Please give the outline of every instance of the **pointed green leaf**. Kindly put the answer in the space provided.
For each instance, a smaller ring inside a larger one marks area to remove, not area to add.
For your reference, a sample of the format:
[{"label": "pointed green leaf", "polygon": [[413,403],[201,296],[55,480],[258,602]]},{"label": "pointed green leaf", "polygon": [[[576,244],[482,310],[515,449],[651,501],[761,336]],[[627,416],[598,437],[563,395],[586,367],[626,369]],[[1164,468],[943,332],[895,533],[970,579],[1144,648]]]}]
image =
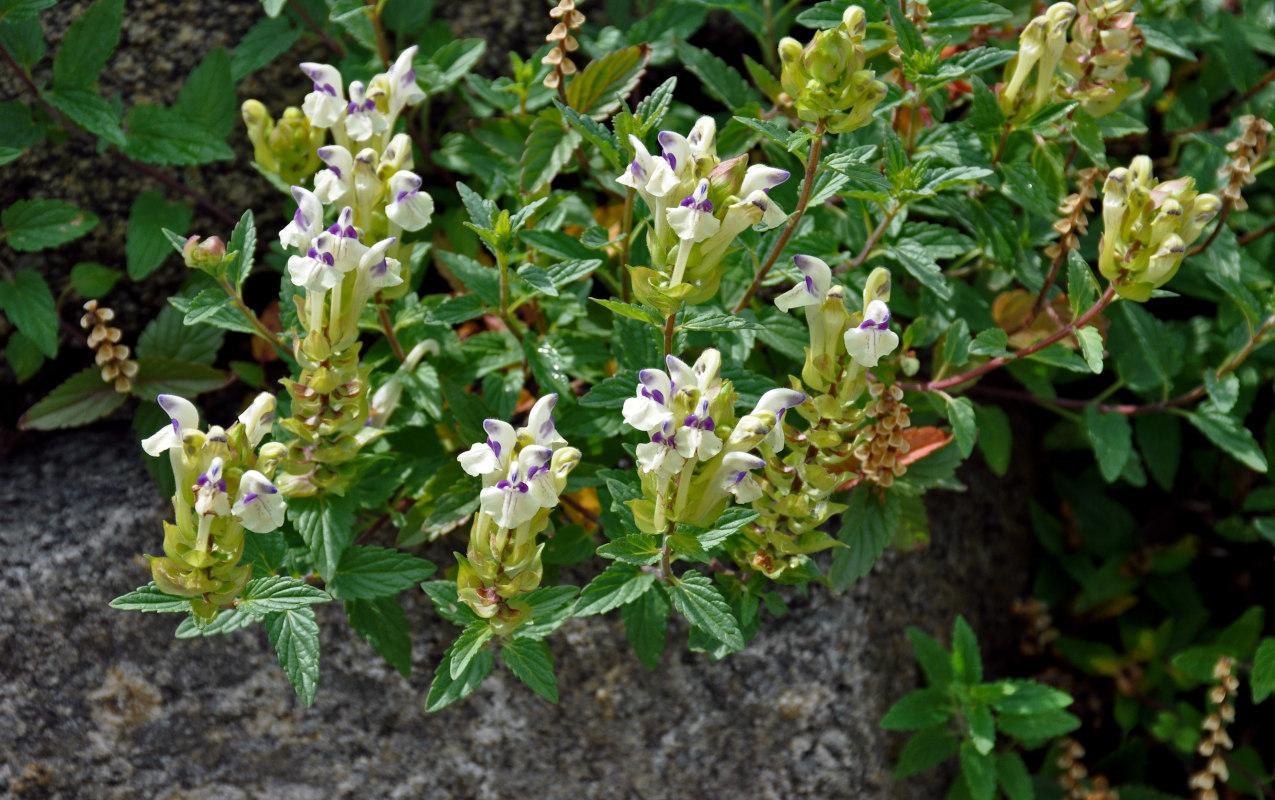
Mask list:
[{"label": "pointed green leaf", "polygon": [[1132,428],[1127,416],[1117,413],[1100,412],[1095,404],[1085,407],[1084,420],[1085,433],[1094,451],[1104,480],[1111,483],[1121,476],[1128,461],[1133,454],[1132,443]]},{"label": "pointed green leaf", "polygon": [[116,392],[112,385],[102,381],[99,367],[90,366],[68,379],[29,409],[19,421],[19,428],[47,430],[84,425],[110,413],[122,405],[129,395]]},{"label": "pointed green leaf", "polygon": [[946,725],[937,725],[919,731],[909,739],[900,755],[893,773],[895,780],[902,780],[933,768],[947,760],[956,754],[959,743],[956,737],[948,730]]},{"label": "pointed green leaf", "polygon": [[956,444],[963,458],[968,457],[972,452],[978,437],[978,429],[975,408],[971,400],[966,397],[948,398],[946,409],[949,422],[951,424]]},{"label": "pointed green leaf", "polygon": [[378,547],[351,547],[343,553],[336,571],[328,578],[328,585],[334,596],[346,599],[372,599],[382,597],[392,597],[426,579],[435,572],[436,567],[433,563],[401,551]]},{"label": "pointed green leaf", "polygon": [[632,602],[647,592],[655,581],[654,573],[644,571],[628,563],[612,563],[605,571],[594,578],[582,591],[574,615],[581,617],[604,613]]},{"label": "pointed green leaf", "polygon": [[94,85],[119,42],[124,0],[99,0],[72,22],[58,49],[53,66],[54,83],[57,88]]},{"label": "pointed green leaf", "polygon": [[436,669],[435,676],[428,693],[425,706],[427,711],[437,711],[471,694],[490,673],[494,664],[494,653],[489,649],[481,651],[471,659],[467,667],[458,678],[452,678],[450,664],[456,643],[453,643]]},{"label": "pointed green leaf", "polygon": [[411,659],[410,624],[398,600],[392,597],[382,597],[372,600],[346,600],[344,606],[350,625],[361,638],[368,643],[392,666],[405,678],[410,677]]},{"label": "pointed green leaf", "polygon": [[473,659],[495,634],[486,620],[479,620],[467,626],[449,649],[450,661],[449,665],[450,675],[453,680],[460,677]]},{"label": "pointed green leaf", "polygon": [[304,706],[311,706],[315,700],[320,667],[320,652],[319,629],[313,607],[306,607],[270,614],[264,620],[271,644],[275,647],[280,665]]},{"label": "pointed green leaf", "polygon": [[54,358],[58,350],[58,320],[55,301],[51,290],[42,275],[34,269],[24,268],[17,271],[12,281],[0,280],[0,309],[19,330],[34,342],[47,357]]},{"label": "pointed green leaf", "polygon": [[1268,470],[1265,455],[1251,432],[1237,419],[1204,405],[1198,411],[1184,413],[1188,421],[1219,448],[1254,471],[1264,473]]},{"label": "pointed green leaf", "polygon": [[954,712],[947,692],[934,687],[913,690],[895,702],[887,712],[879,724],[884,730],[914,730],[931,727],[943,723],[952,717]]},{"label": "pointed green leaf", "polygon": [[309,548],[316,571],[325,578],[336,574],[345,550],[355,538],[354,511],[347,499],[330,496],[291,499],[288,503],[287,516]]},{"label": "pointed green leaf", "polygon": [[650,670],[656,670],[659,659],[665,648],[668,623],[671,607],[668,597],[662,585],[655,585],[635,600],[621,607],[621,615],[625,624],[626,636],[642,663]]},{"label": "pointed green leaf", "polygon": [[618,538],[599,547],[597,552],[601,557],[617,560],[627,564],[639,566],[653,564],[659,561],[661,556],[661,544],[658,536],[651,534],[636,534]]},{"label": "pointed green leaf", "polygon": [[553,703],[557,703],[559,698],[557,682],[554,670],[552,654],[547,644],[542,640],[516,639],[501,645],[501,658],[514,674],[538,694]]},{"label": "pointed green leaf", "polygon": [[708,577],[697,572],[687,572],[673,582],[670,588],[671,598],[674,606],[692,625],[701,629],[733,650],[743,650],[745,643],[738,622],[720,592]]},{"label": "pointed green leaf", "polygon": [[550,112],[545,112],[533,123],[521,163],[522,167],[520,185],[524,193],[535,193],[551,182],[554,178],[569,161],[581,137],[574,129],[564,129],[561,122]]},{"label": "pointed green leaf", "polygon": [[953,638],[952,664],[955,679],[967,685],[979,684],[983,678],[981,657],[975,634],[964,617],[958,615],[954,625]]},{"label": "pointed green leaf", "polygon": [[1035,800],[1035,794],[1030,774],[1020,755],[1013,751],[1006,751],[996,756],[996,779],[1008,800]]},{"label": "pointed green leaf", "polygon": [[967,741],[961,744],[959,750],[962,778],[968,789],[972,800],[993,800],[996,792],[996,779],[995,762],[991,756],[978,751],[972,742]]},{"label": "pointed green leaf", "polygon": [[59,200],[37,198],[17,201],[0,213],[0,223],[8,234],[6,241],[13,250],[30,252],[55,247],[80,237],[92,230],[100,222],[96,215]]},{"label": "pointed green leaf", "polygon": [[127,268],[129,276],[135,280],[140,280],[158,269],[171,254],[168,241],[163,229],[168,228],[182,235],[187,231],[192,217],[192,209],[184,203],[167,203],[159,192],[147,191],[138,196],[130,210],[126,235]]},{"label": "pointed green leaf", "polygon": [[189,612],[191,608],[189,599],[178,597],[164,593],[155,583],[150,583],[112,600],[109,605],[113,608],[120,610],[132,610],[146,612],[168,613]]},{"label": "pointed green leaf", "polygon": [[566,90],[567,104],[572,108],[597,120],[604,119],[621,106],[643,75],[650,56],[650,47],[644,44],[622,49],[591,62],[571,81]]},{"label": "pointed green leaf", "polygon": [[111,103],[99,94],[96,89],[76,86],[69,86],[47,91],[42,95],[42,99],[55,108],[82,129],[117,146],[123,146],[126,141],[121,125],[120,111]]},{"label": "pointed green leaf", "polygon": [[290,576],[274,576],[252,579],[245,587],[241,597],[235,606],[237,612],[249,615],[255,618],[262,618],[273,613],[301,609],[316,604],[329,602],[333,598],[327,592]]},{"label": "pointed green leaf", "polygon": [[905,631],[928,683],[933,687],[944,690],[951,684],[954,675],[950,653],[933,637],[915,627],[909,627]]}]

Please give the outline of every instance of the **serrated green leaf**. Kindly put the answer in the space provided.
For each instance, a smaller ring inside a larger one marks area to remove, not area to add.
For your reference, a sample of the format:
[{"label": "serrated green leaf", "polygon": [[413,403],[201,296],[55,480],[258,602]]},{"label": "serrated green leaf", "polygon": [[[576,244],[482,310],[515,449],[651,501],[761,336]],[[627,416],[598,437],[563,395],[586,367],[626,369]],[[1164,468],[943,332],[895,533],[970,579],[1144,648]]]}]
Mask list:
[{"label": "serrated green leaf", "polygon": [[12,281],[0,280],[0,309],[14,326],[31,340],[46,357],[54,358],[58,350],[58,321],[55,299],[46,281],[40,273],[30,268],[22,268],[15,273]]},{"label": "serrated green leaf", "polygon": [[932,0],[931,5],[931,16],[927,21],[930,29],[962,29],[977,25],[993,25],[1007,21],[1012,17],[1011,11],[1002,4],[988,0]]},{"label": "serrated green leaf", "polygon": [[440,616],[456,625],[466,626],[480,618],[466,605],[458,600],[457,589],[455,582],[449,581],[432,581],[421,584],[421,588],[429,597]]},{"label": "serrated green leaf", "polygon": [[411,655],[410,624],[398,600],[392,597],[382,597],[372,600],[346,600],[344,604],[348,620],[355,632],[405,678],[411,677]]},{"label": "serrated green leaf", "polygon": [[187,119],[207,129],[213,135],[223,140],[231,133],[239,116],[238,104],[231,75],[231,56],[223,47],[208,52],[186,79],[172,108]]},{"label": "serrated green leaf", "polygon": [[997,475],[1002,477],[1007,474],[1010,462],[1012,447],[1012,432],[1008,417],[1000,407],[988,405],[982,405],[975,408],[976,421],[979,433],[978,438],[978,447],[990,469]]},{"label": "serrated green leaf", "polygon": [[958,615],[954,625],[953,636],[952,665],[955,680],[968,685],[980,683],[984,677],[980,652],[975,634],[963,616]]},{"label": "serrated green leaf", "polygon": [[956,397],[947,399],[946,408],[948,420],[952,427],[955,442],[963,458],[967,458],[972,452],[978,437],[978,431],[977,420],[974,406],[971,400],[965,397]]},{"label": "serrated green leaf", "polygon": [[500,301],[499,276],[497,270],[485,266],[473,259],[458,253],[440,251],[437,255],[449,271],[454,275],[471,291],[491,307],[499,307]]},{"label": "serrated green leaf", "polygon": [[146,400],[154,400],[161,394],[176,394],[186,398],[221,388],[228,382],[227,374],[206,364],[194,363],[161,356],[143,356],[138,358],[138,370],[133,380],[132,393]]},{"label": "serrated green leaf", "polygon": [[944,301],[951,299],[953,289],[932,256],[921,243],[905,239],[883,248],[882,252],[898,261],[903,267],[927,289]]},{"label": "serrated green leaf", "polygon": [[1256,651],[1253,668],[1250,677],[1250,684],[1253,702],[1258,703],[1262,702],[1275,691],[1275,639],[1267,637],[1261,640]]},{"label": "serrated green leaf", "polygon": [[686,317],[679,326],[683,330],[717,332],[739,330],[759,330],[763,327],[749,320],[724,311],[706,309],[704,310],[689,310]]},{"label": "serrated green leaf", "polygon": [[669,589],[673,605],[694,627],[698,627],[734,651],[743,650],[745,642],[737,620],[720,592],[708,577],[696,572],[687,572],[673,582]]},{"label": "serrated green leaf", "polygon": [[556,676],[554,670],[552,654],[547,644],[542,640],[516,639],[501,645],[501,658],[514,674],[537,693],[552,703],[558,703],[559,696]]},{"label": "serrated green leaf", "polygon": [[489,640],[494,636],[494,632],[485,619],[470,624],[466,627],[448,650],[450,676],[454,681],[463,675],[470,663]]},{"label": "serrated green leaf", "polygon": [[758,95],[736,70],[721,59],[709,52],[679,40],[674,46],[677,57],[687,69],[701,80],[703,89],[730,109],[737,111],[751,103],[758,103]]},{"label": "serrated green leaf", "polygon": [[992,708],[1001,713],[1010,714],[1032,714],[1054,709],[1066,709],[1072,702],[1072,697],[1065,692],[1044,684],[1027,680],[1004,680],[990,685],[995,689],[990,702]]},{"label": "serrated green leaf", "polygon": [[962,778],[973,800],[993,800],[996,792],[996,777],[995,762],[991,756],[980,752],[971,741],[967,741],[960,744],[959,751]]},{"label": "serrated green leaf", "polygon": [[945,691],[952,682],[954,675],[950,654],[934,637],[914,627],[909,627],[905,631],[928,683],[933,687]]},{"label": "serrated green leaf", "polygon": [[626,637],[633,647],[640,661],[650,670],[656,669],[660,657],[666,646],[668,619],[671,612],[670,602],[662,586],[656,584],[635,600],[621,607],[621,615],[625,625]]},{"label": "serrated green leaf", "polygon": [[204,323],[226,330],[251,334],[255,333],[255,329],[233,306],[222,289],[205,289],[193,298],[177,296],[168,298],[169,304],[183,314],[184,324],[189,326]]},{"label": "serrated green leaf", "polygon": [[901,752],[893,773],[895,780],[902,780],[933,768],[955,755],[960,742],[943,725],[922,729],[911,737]]},{"label": "serrated green leaf", "polygon": [[594,302],[599,304],[618,315],[655,325],[663,325],[663,320],[657,316],[656,312],[643,306],[596,298],[589,298]]},{"label": "serrated green leaf", "polygon": [[494,663],[494,654],[490,649],[482,651],[470,660],[467,668],[458,678],[453,679],[450,672],[452,649],[450,648],[436,669],[435,676],[428,693],[425,706],[427,711],[437,711],[462,699],[472,693],[490,673]]},{"label": "serrated green leaf", "polygon": [[1191,424],[1221,450],[1256,472],[1265,473],[1268,469],[1265,455],[1252,433],[1233,417],[1206,406],[1195,412],[1186,412],[1185,416]]},{"label": "serrated green leaf", "polygon": [[288,504],[287,516],[309,548],[317,572],[325,578],[336,574],[345,551],[354,539],[356,532],[354,525],[354,511],[347,499],[330,496],[291,499]]},{"label": "serrated green leaf", "polygon": [[435,572],[436,567],[433,563],[401,551],[378,547],[351,547],[344,552],[336,571],[328,579],[328,585],[334,596],[344,599],[373,599],[381,597],[392,597],[423,581]]},{"label": "serrated green leaf", "polygon": [[970,344],[969,351],[972,355],[994,357],[1006,356],[1011,354],[1007,349],[1008,337],[1007,332],[999,328],[991,328],[978,332]]},{"label": "serrated green leaf", "polygon": [[595,146],[616,172],[622,170],[624,166],[623,156],[619,142],[615,135],[601,124],[588,115],[582,114],[569,106],[564,105],[554,97],[553,102],[563,117],[586,141]]},{"label": "serrated green leaf", "polygon": [[232,266],[229,268],[227,276],[233,286],[240,288],[251,273],[255,260],[255,253],[257,245],[257,235],[254,216],[252,210],[248,209],[243,214],[233,230],[227,246],[227,252],[237,254]]},{"label": "serrated green leaf", "polygon": [[986,705],[975,705],[965,709],[965,718],[970,740],[981,755],[989,755],[993,749],[995,744],[995,728],[991,711]]},{"label": "serrated green leaf", "polygon": [[550,182],[569,161],[580,140],[580,134],[572,129],[564,130],[559,121],[546,111],[533,123],[521,163],[521,174],[520,185],[524,193],[536,193]]},{"label": "serrated green leaf", "polygon": [[671,105],[673,94],[677,84],[677,76],[671,76],[665,80],[638,103],[634,109],[633,114],[634,118],[640,122],[641,135],[643,136],[651,130],[659,126]]},{"label": "serrated green leaf", "polygon": [[1102,413],[1095,404],[1086,406],[1084,414],[1084,426],[1086,435],[1095,453],[1102,476],[1106,482],[1112,483],[1123,473],[1126,464],[1133,454],[1132,441],[1132,429],[1127,416],[1117,413]]},{"label": "serrated green leaf", "polygon": [[1035,800],[1035,793],[1030,774],[1020,755],[1012,750],[1000,753],[996,757],[996,775],[997,781],[1008,800]]},{"label": "serrated green leaf", "polygon": [[517,273],[518,277],[530,285],[535,292],[551,297],[557,297],[559,293],[547,271],[541,267],[528,263],[518,268]]},{"label": "serrated green leaf", "polygon": [[246,76],[260,69],[291,49],[301,35],[301,31],[297,29],[285,18],[267,18],[258,21],[243,37],[234,49],[230,64],[231,79],[236,83]]},{"label": "serrated green leaf", "polygon": [[703,548],[711,548],[719,544],[746,525],[758,518],[758,513],[746,507],[733,507],[725,510],[711,528],[704,528],[683,524],[679,524],[677,528],[678,533],[686,534],[695,538]]},{"label": "serrated green leaf", "polygon": [[653,564],[660,560],[661,552],[661,545],[659,537],[653,534],[646,534],[642,533],[620,537],[599,547],[597,553],[602,557],[616,560],[626,564],[639,566]]},{"label": "serrated green leaf", "polygon": [[198,617],[192,614],[185,618],[174,632],[175,638],[184,639],[207,637],[218,635],[226,635],[242,629],[260,621],[259,619],[246,614],[241,614],[231,609],[222,609],[212,621],[205,623]]},{"label": "serrated green leaf", "polygon": [[968,324],[964,318],[958,318],[949,328],[944,337],[943,361],[953,367],[960,367],[968,362],[970,341],[969,328]]},{"label": "serrated green leaf", "polygon": [[126,238],[127,271],[133,280],[140,280],[158,269],[170,254],[169,241],[163,229],[168,228],[180,234],[186,233],[192,217],[192,209],[183,203],[167,203],[159,192],[147,191],[138,196],[130,210]]},{"label": "serrated green leaf", "polygon": [[38,198],[17,201],[0,213],[0,223],[8,234],[6,241],[13,250],[30,252],[55,247],[80,237],[92,230],[99,222],[98,216],[58,200]]},{"label": "serrated green leaf", "polygon": [[1027,715],[1002,714],[997,717],[996,724],[999,731],[1022,742],[1027,746],[1032,747],[1076,730],[1080,725],[1080,720],[1073,715],[1060,709],[1053,709],[1048,711]]},{"label": "serrated green leaf", "polygon": [[13,371],[18,383],[22,383],[35,375],[44,363],[46,359],[37,344],[20,330],[14,330],[6,340],[4,352],[6,360]]},{"label": "serrated green leaf", "polygon": [[1100,374],[1103,370],[1104,344],[1101,332],[1095,326],[1086,326],[1075,331],[1082,353],[1089,368],[1095,374]]},{"label": "serrated green leaf", "polygon": [[[10,16],[4,18],[0,26],[0,46],[4,47],[18,64],[28,68],[38,63],[44,56],[47,50],[43,28],[38,19],[14,19]],[[35,0],[39,2],[51,4],[57,0]]]},{"label": "serrated green leaf", "polygon": [[530,336],[523,340],[523,350],[526,362],[537,382],[541,387],[558,393],[560,398],[575,398],[570,382],[570,378],[564,368],[567,358],[552,337],[542,337],[537,340]]},{"label": "serrated green leaf", "polygon": [[108,414],[123,405],[129,395],[116,392],[112,385],[102,381],[99,367],[90,366],[65,381],[29,409],[19,421],[19,428],[46,430],[84,425]]},{"label": "serrated green leaf", "polygon": [[57,51],[53,68],[54,84],[56,88],[90,86],[94,84],[118,44],[122,24],[124,0],[99,0],[72,22]]},{"label": "serrated green leaf", "polygon": [[641,79],[650,57],[650,47],[644,44],[622,49],[590,62],[571,82],[566,89],[567,104],[572,108],[597,120],[604,119],[619,108]]},{"label": "serrated green leaf", "polygon": [[513,635],[515,639],[543,639],[556,630],[575,614],[578,587],[567,585],[560,586],[540,587],[522,598],[532,609],[530,620],[515,630]]},{"label": "serrated green leaf", "polygon": [[1213,408],[1226,415],[1234,408],[1239,398],[1240,384],[1235,374],[1229,373],[1218,379],[1215,370],[1207,369],[1204,375],[1204,384]]},{"label": "serrated green leaf", "polygon": [[574,612],[576,616],[582,617],[606,613],[618,607],[626,605],[638,599],[650,589],[655,580],[655,573],[643,571],[638,567],[628,563],[612,563],[605,571],[594,578],[582,591]]},{"label": "serrated green leaf", "polygon": [[449,41],[434,51],[427,62],[423,63],[418,59],[415,65],[418,75],[418,81],[429,95],[433,95],[448,91],[453,87],[476,65],[480,62],[487,46],[486,40],[479,38],[468,38]]},{"label": "serrated green leaf", "polygon": [[305,607],[281,612],[267,616],[264,621],[271,644],[275,647],[279,662],[302,703],[307,707],[313,704],[316,695],[320,666],[320,653],[319,630],[315,613],[312,607]]},{"label": "serrated green leaf", "polygon": [[124,151],[126,155],[151,164],[168,165],[194,165],[234,159],[234,152],[226,142],[224,137],[207,125],[188,118],[176,109],[146,104],[139,104],[132,107],[126,116],[128,131]]},{"label": "serrated green leaf", "polygon": [[954,715],[955,711],[946,692],[934,687],[912,690],[893,704],[879,723],[884,730],[916,730],[930,727],[944,723]]},{"label": "serrated green leaf", "polygon": [[82,129],[115,145],[122,146],[126,141],[124,133],[121,128],[121,119],[119,110],[99,94],[96,89],[77,86],[69,86],[46,91],[41,98],[60,112]]},{"label": "serrated green leaf", "polygon": [[291,576],[274,576],[253,579],[249,581],[235,607],[237,612],[249,615],[255,618],[263,618],[269,614],[300,609],[316,604],[330,602],[333,598],[328,593]]},{"label": "serrated green leaf", "polygon": [[191,610],[189,599],[166,594],[153,582],[112,600],[109,606],[118,610],[132,610],[145,612],[168,613],[187,612]]},{"label": "serrated green leaf", "polygon": [[895,492],[885,492],[883,498],[862,483],[853,490],[842,518],[842,523],[837,537],[849,547],[836,552],[828,578],[835,593],[844,591],[855,581],[867,575],[888,544],[900,523],[900,500]]}]

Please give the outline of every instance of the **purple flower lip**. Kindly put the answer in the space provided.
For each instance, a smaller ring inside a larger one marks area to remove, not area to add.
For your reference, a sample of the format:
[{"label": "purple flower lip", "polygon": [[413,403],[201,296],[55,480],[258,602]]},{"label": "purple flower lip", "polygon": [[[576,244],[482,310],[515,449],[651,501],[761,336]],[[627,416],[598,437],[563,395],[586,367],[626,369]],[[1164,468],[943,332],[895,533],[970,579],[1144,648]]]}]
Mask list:
[{"label": "purple flower lip", "polygon": [[700,212],[705,213],[710,213],[714,210],[712,202],[706,199],[697,203],[693,195],[685,197],[680,203],[681,207],[691,207]]},{"label": "purple flower lip", "polygon": [[661,155],[667,162],[672,169],[676,170],[677,164],[677,160],[675,155],[671,152],[665,152]]},{"label": "purple flower lip", "polygon": [[642,396],[646,397],[662,405],[665,403],[665,399],[659,390],[650,390],[644,387],[640,391]]},{"label": "purple flower lip", "polygon": [[254,501],[258,497],[258,493],[249,492],[244,496],[243,503],[246,505]]},{"label": "purple flower lip", "polygon": [[301,227],[309,227],[309,220],[299,207],[294,214],[293,220]]},{"label": "purple flower lip", "polygon": [[379,263],[373,266],[370,271],[375,276],[379,277],[385,274],[388,269],[388,264],[386,259],[382,259]]},{"label": "purple flower lip", "polygon": [[645,180],[648,175],[647,171],[636,159],[630,163],[630,170],[634,178],[638,180]]},{"label": "purple flower lip", "polygon": [[396,199],[397,202],[403,202],[407,197],[416,195],[418,192],[413,190],[413,191],[404,190],[398,193]]},{"label": "purple flower lip", "polygon": [[342,173],[339,167],[333,165],[329,165],[328,168],[338,179],[342,178]]},{"label": "purple flower lip", "polygon": [[492,439],[488,437],[487,443],[488,447],[492,450],[495,456],[499,457],[501,450],[501,446],[499,442]]},{"label": "purple flower lip", "polygon": [[334,97],[336,97],[337,93],[334,87],[329,84],[322,84],[316,82],[313,87],[315,91]]}]

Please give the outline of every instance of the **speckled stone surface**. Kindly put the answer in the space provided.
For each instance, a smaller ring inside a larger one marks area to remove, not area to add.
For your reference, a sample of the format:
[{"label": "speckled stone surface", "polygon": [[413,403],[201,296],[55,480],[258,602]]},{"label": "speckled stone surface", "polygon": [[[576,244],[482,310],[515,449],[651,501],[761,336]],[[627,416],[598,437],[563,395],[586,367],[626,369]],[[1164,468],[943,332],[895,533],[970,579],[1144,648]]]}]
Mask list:
[{"label": "speckled stone surface", "polygon": [[[112,611],[107,601],[147,581],[139,553],[158,549],[164,503],[150,486],[130,430],[104,425],[84,433],[30,440],[0,465],[0,709],[0,795],[22,798],[317,798],[616,798],[933,798],[941,795],[939,780],[922,778],[895,785],[888,774],[902,739],[875,726],[889,704],[916,685],[917,676],[903,628],[913,624],[946,638],[956,612],[971,617],[990,651],[1006,652],[1013,631],[992,628],[1024,581],[1027,536],[1017,520],[1024,498],[996,482],[962,495],[933,494],[933,545],[919,553],[888,555],[869,577],[839,598],[817,588],[807,600],[795,595],[787,618],[768,618],[748,650],[716,664],[684,650],[685,631],[675,630],[657,672],[648,672],[630,652],[618,613],[572,621],[550,639],[563,692],[560,705],[548,705],[499,666],[473,697],[436,715],[422,711],[433,668],[456,629],[435,614],[419,592],[403,595],[413,630],[413,677],[405,681],[350,631],[336,603],[320,607],[322,673],[317,704],[306,710],[295,698],[260,627],[208,640],[174,640],[176,617]],[[425,554],[446,564],[447,542]]]}]

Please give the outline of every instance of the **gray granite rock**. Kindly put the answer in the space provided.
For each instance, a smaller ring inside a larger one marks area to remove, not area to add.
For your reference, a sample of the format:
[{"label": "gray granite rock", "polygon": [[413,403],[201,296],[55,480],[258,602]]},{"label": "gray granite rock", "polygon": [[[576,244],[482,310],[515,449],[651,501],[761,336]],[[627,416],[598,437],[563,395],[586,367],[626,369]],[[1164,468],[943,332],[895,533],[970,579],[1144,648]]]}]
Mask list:
[{"label": "gray granite rock", "polygon": [[[675,631],[657,672],[647,672],[630,652],[618,614],[572,621],[550,639],[563,696],[556,707],[538,698],[500,666],[472,698],[435,715],[422,711],[430,676],[455,629],[432,612],[421,593],[404,594],[414,640],[413,677],[405,681],[350,631],[337,604],[321,606],[322,674],[317,703],[307,710],[295,698],[260,627],[213,639],[174,640],[175,617],[113,611],[106,602],[148,580],[139,553],[158,550],[164,503],[148,481],[133,434],[120,426],[29,440],[0,465],[0,722],[0,791],[17,798],[225,798],[583,798],[934,798],[942,793],[936,776],[895,785],[888,774],[902,739],[876,728],[886,707],[916,684],[916,670],[903,631],[914,624],[946,639],[955,613],[970,616],[989,650],[1006,652],[1013,632],[994,626],[1026,579],[1022,495],[975,474],[975,492],[933,496],[933,544],[922,552],[889,555],[846,596],[794,595],[790,616],[767,619],[749,649],[717,664],[684,650],[685,631]],[[444,549],[427,554],[445,563]]]}]

